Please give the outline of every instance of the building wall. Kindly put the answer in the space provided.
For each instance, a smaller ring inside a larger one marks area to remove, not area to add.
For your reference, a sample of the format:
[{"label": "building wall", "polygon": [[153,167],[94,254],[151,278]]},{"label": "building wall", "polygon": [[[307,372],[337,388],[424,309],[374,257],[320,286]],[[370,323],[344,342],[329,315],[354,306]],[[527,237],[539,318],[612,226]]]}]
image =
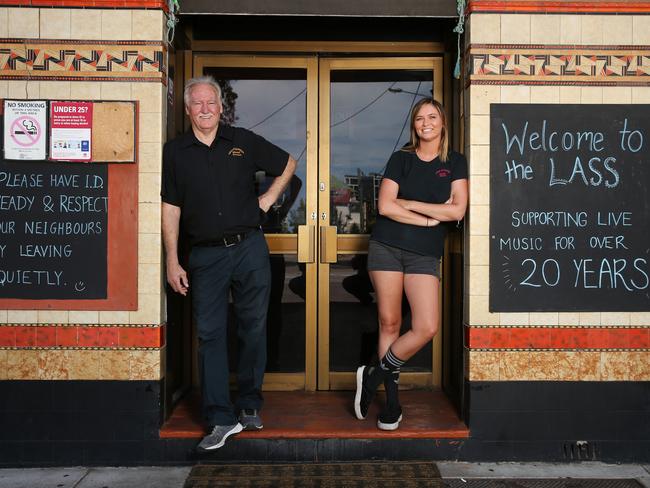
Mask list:
[{"label": "building wall", "polygon": [[[494,9],[485,2],[470,2],[471,11],[466,39],[466,151],[470,165],[469,236],[466,257],[466,330],[469,353],[468,377],[473,381],[650,381],[650,311],[629,313],[613,312],[489,313],[490,228],[490,103],[550,104],[650,104],[650,5],[640,6],[648,2],[634,2],[635,13],[594,11],[598,3],[572,11],[570,6],[562,7],[562,2],[512,2],[511,12],[521,8],[522,13],[505,13],[503,6]],[[600,62],[594,76],[569,64],[580,54],[583,63]],[[614,50],[618,58],[613,60],[604,50]],[[632,56],[628,62],[619,63],[625,56]],[[568,76],[569,69],[580,77]],[[567,68],[563,74],[560,65]]]},{"label": "building wall", "polygon": [[160,177],[166,101],[165,44],[165,14],[162,9],[107,8],[103,9],[0,7],[0,98],[48,100],[138,101],[137,183],[137,208],[132,210],[138,215],[137,240],[137,310],[0,310],[0,380],[159,380],[162,376],[164,350],[162,253],[160,233]]}]

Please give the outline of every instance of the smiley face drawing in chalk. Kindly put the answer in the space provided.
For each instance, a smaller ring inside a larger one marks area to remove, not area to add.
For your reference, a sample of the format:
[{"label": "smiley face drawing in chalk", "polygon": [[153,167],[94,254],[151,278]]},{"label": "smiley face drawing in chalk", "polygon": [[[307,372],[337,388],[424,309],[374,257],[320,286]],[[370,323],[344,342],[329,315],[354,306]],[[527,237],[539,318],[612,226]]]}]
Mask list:
[{"label": "smiley face drawing in chalk", "polygon": [[76,282],[74,287],[77,292],[81,292],[85,290],[86,288],[86,284],[82,281]]}]

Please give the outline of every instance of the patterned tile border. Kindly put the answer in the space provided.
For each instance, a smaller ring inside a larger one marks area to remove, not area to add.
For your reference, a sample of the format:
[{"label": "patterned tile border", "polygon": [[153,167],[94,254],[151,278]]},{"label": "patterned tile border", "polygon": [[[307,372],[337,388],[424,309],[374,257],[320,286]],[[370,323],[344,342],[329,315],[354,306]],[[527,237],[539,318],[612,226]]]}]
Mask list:
[{"label": "patterned tile border", "polygon": [[467,79],[469,84],[530,84],[624,86],[650,86],[650,46],[552,46],[530,45],[471,45],[466,56]]},{"label": "patterned tile border", "polygon": [[164,324],[139,326],[127,325],[56,324],[44,325],[6,324],[0,326],[0,349],[40,349],[55,350],[59,349],[122,350],[141,350],[158,349],[164,346],[165,340],[165,331]]},{"label": "patterned tile border", "polygon": [[580,1],[534,0],[470,0],[466,9],[466,13],[563,13],[579,13],[583,14],[592,13],[641,14],[650,13],[650,2],[644,1],[610,1],[600,0],[595,2],[586,0]]},{"label": "patterned tile border", "polygon": [[650,351],[650,327],[639,327],[617,326],[607,327],[585,326],[512,326],[508,327],[500,326],[470,326],[465,328],[465,344],[470,350],[485,351],[496,350],[529,351],[535,350],[552,351]]},{"label": "patterned tile border", "polygon": [[20,79],[100,81],[164,81],[166,72],[165,60],[165,48],[161,42],[149,41],[92,41],[64,40],[0,39],[0,79]]},{"label": "patterned tile border", "polygon": [[45,7],[73,7],[96,8],[112,8],[139,9],[137,8],[162,9],[169,12],[167,2],[163,0],[0,0],[0,6]]}]

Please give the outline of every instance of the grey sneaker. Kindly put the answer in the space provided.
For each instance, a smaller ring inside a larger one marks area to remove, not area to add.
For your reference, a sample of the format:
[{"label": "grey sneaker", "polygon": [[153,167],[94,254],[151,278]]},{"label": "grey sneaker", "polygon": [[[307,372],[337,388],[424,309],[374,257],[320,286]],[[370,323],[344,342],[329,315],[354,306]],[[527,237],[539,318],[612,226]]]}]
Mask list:
[{"label": "grey sneaker", "polygon": [[242,425],[244,430],[262,430],[263,426],[262,420],[257,409],[242,409],[239,416],[239,421]]},{"label": "grey sneaker", "polygon": [[242,431],[244,427],[239,423],[232,425],[218,425],[214,426],[210,434],[206,435],[202,440],[197,447],[198,450],[206,451],[221,448],[225,443],[227,438]]},{"label": "grey sneaker", "polygon": [[395,406],[386,405],[384,409],[380,413],[378,417],[377,423],[377,427],[381,430],[385,430],[390,431],[395,430],[399,428],[399,424],[402,419],[402,410],[399,405]]}]

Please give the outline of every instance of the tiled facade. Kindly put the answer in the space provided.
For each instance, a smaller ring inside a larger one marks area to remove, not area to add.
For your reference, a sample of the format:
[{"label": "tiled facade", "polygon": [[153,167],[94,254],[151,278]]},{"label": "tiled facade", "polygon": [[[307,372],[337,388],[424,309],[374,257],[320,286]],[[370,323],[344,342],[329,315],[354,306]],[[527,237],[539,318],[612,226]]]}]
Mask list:
[{"label": "tiled facade", "polygon": [[[465,76],[466,132],[465,149],[470,165],[469,233],[466,250],[466,346],[469,350],[468,378],[473,381],[599,381],[650,381],[650,312],[494,313],[489,312],[490,229],[490,103],[650,104],[650,17],[647,12],[612,15],[584,11],[567,14],[568,5],[561,2],[513,2],[508,7],[509,12],[519,9],[521,13],[503,13],[505,2],[470,2],[471,13],[466,41]],[[553,13],[529,13],[536,10],[543,12],[543,3]]]},{"label": "tiled facade", "polygon": [[[0,310],[0,339],[0,379],[160,380],[165,347],[162,339],[163,303],[159,191],[165,110],[165,67],[164,30],[166,16],[159,2],[120,2],[94,2],[95,9],[16,7],[0,8],[0,98],[108,101],[106,100],[138,101],[138,128],[137,241],[138,245],[137,308],[132,310]],[[77,6],[75,2],[62,3],[71,7]]]}]

